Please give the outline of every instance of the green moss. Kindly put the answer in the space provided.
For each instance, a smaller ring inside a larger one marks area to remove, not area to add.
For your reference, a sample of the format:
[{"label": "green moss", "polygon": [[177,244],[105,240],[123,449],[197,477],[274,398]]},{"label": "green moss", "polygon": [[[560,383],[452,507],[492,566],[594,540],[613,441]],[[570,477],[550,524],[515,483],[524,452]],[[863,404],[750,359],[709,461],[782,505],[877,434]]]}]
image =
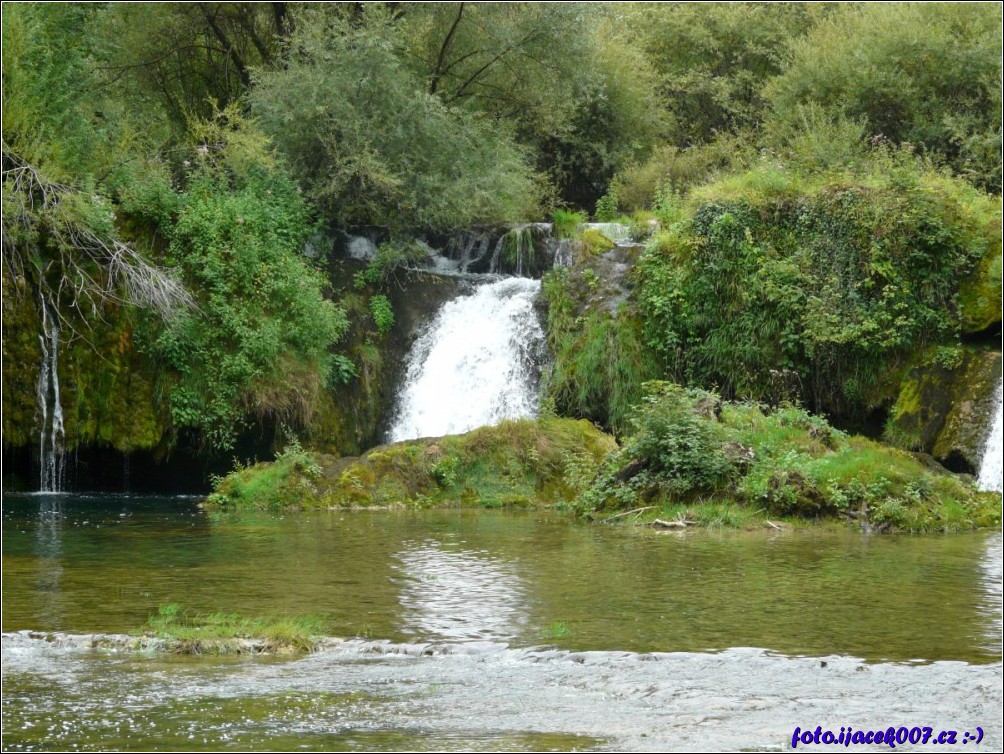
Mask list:
[{"label": "green moss", "polygon": [[[66,448],[71,450],[81,445],[105,445],[124,452],[155,448],[166,442],[170,419],[165,401],[161,400],[162,376],[158,376],[156,364],[137,349],[135,314],[123,308],[107,307],[103,313],[75,334],[63,330],[58,357],[61,405],[63,410]],[[4,303],[3,368],[3,441],[10,445],[28,445],[38,441],[36,389],[41,359],[39,343],[40,324],[31,298],[5,290]]]},{"label": "green moss", "polygon": [[[636,296],[645,327],[645,341],[660,357],[665,374],[682,383],[721,390],[727,397],[749,398],[775,404],[792,398],[847,423],[858,423],[896,398],[900,371],[930,345],[958,345],[960,330],[978,329],[1000,319],[1000,202],[960,181],[920,167],[911,156],[877,152],[857,167],[809,174],[779,165],[767,165],[702,186],[678,202],[678,218],[653,238],[640,261]],[[983,311],[976,321],[966,310]]]},{"label": "green moss", "polygon": [[64,415],[68,446],[99,444],[110,446],[123,452],[155,448],[163,442],[171,423],[167,403],[161,399],[160,385],[165,377],[158,376],[153,362],[137,351],[132,322],[124,312],[117,317],[106,317],[116,325],[110,328],[96,326],[87,340],[77,340],[61,353],[60,374]]},{"label": "green moss", "polygon": [[616,244],[599,230],[595,228],[588,228],[581,233],[580,242],[581,247],[585,256],[596,256],[604,252],[614,248]]},{"label": "green moss", "polygon": [[972,471],[978,467],[988,418],[994,407],[994,392],[1001,373],[1001,354],[967,347],[952,348],[929,348],[918,357],[918,363],[905,374],[885,428],[884,439],[897,447],[931,453],[939,460]]},{"label": "green moss", "polygon": [[38,337],[41,327],[32,300],[22,291],[17,291],[5,268],[3,274],[3,298],[2,375],[3,379],[2,414],[3,442],[15,446],[29,445],[37,441],[37,435],[35,430],[36,392],[41,355]]},{"label": "green moss", "polygon": [[[999,235],[996,242],[984,256],[973,275],[964,282],[960,289],[959,304],[963,333],[979,332],[1002,320],[1002,255]],[[999,220],[995,229],[1000,232]]]},{"label": "green moss", "polygon": [[591,269],[577,265],[571,269],[558,269],[546,275],[543,285],[543,299],[547,307],[547,339],[553,360],[544,375],[542,390],[544,403],[560,415],[584,417],[610,428],[616,433],[623,429],[631,406],[640,401],[642,382],[659,376],[658,365],[653,352],[644,344],[641,320],[627,301],[613,307],[610,302],[622,294],[608,280],[586,275]]},{"label": "green moss", "polygon": [[496,426],[477,429],[464,435],[404,442],[378,447],[357,458],[337,458],[297,451],[280,454],[276,461],[237,470],[218,482],[206,504],[214,507],[271,508],[331,506],[342,507],[430,506],[502,506],[551,505],[570,502],[580,490],[583,477],[576,471],[582,467],[594,468],[617,444],[586,421],[547,418],[539,420],[506,421]]}]

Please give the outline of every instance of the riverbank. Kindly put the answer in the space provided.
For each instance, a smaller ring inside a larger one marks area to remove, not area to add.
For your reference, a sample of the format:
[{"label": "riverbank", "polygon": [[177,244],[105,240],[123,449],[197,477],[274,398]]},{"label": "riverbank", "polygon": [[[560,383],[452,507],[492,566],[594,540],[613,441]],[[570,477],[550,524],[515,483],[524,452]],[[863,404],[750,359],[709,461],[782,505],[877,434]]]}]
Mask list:
[{"label": "riverbank", "polygon": [[868,531],[956,531],[1000,526],[1000,494],[977,490],[971,477],[951,473],[926,456],[846,434],[798,408],[724,402],[714,393],[652,382],[647,400],[632,416],[632,430],[620,444],[587,422],[553,418],[507,421],[460,435],[406,441],[378,447],[358,457],[340,458],[309,452],[294,442],[273,461],[238,469],[218,482],[204,505],[211,510],[287,510],[317,508],[552,508],[574,512],[590,520],[626,524],[644,523],[667,529],[697,527],[756,528],[848,523]]}]

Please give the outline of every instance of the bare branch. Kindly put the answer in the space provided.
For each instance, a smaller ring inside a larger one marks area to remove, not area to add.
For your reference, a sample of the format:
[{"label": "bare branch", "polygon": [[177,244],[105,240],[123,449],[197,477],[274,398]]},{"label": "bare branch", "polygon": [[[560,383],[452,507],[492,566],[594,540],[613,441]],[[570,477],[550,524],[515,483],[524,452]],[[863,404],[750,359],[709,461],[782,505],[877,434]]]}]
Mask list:
[{"label": "bare branch", "polygon": [[[4,142],[2,151],[4,212],[2,240],[4,265],[18,289],[24,281],[34,285],[43,299],[58,302],[76,313],[82,323],[101,318],[99,307],[107,303],[128,303],[155,311],[166,322],[197,306],[175,271],[151,264],[137,251],[113,238],[106,238],[61,206],[68,197],[81,194],[75,188],[47,180],[32,166],[10,151]],[[57,305],[53,312],[70,332],[77,330]],[[52,241],[41,248],[35,239],[46,235]]]}]

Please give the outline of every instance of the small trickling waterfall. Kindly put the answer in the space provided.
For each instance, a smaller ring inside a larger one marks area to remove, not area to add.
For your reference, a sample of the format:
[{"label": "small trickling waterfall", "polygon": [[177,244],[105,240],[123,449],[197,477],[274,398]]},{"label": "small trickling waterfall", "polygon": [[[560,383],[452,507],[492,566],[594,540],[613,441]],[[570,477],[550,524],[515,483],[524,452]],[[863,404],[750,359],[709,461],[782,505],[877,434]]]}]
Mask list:
[{"label": "small trickling waterfall", "polygon": [[508,278],[478,285],[471,294],[458,297],[444,304],[427,330],[418,338],[408,358],[406,375],[398,396],[397,415],[388,436],[391,441],[466,432],[479,426],[494,424],[504,419],[535,416],[538,409],[539,366],[544,345],[544,335],[533,305],[540,288],[540,281],[526,278]]},{"label": "small trickling waterfall", "polygon": [[[570,265],[574,243],[571,239],[557,237],[552,223],[527,223],[518,225],[485,229],[460,229],[452,231],[448,237],[419,242],[426,256],[413,262],[415,269],[451,276],[467,277],[471,275],[515,275],[521,277],[538,277],[551,268]],[[353,260],[369,262],[379,254],[375,233],[372,237],[345,235],[341,242],[344,254]],[[633,246],[630,227],[615,223],[582,223],[580,230],[597,230],[620,246]]]},{"label": "small trickling waterfall", "polygon": [[1004,396],[1004,382],[999,382],[996,393],[996,413],[984,449],[977,483],[980,489],[1001,492],[1004,473],[1002,469],[1002,461],[1004,461],[1004,448],[1002,448],[1002,423],[1004,408],[1001,401]]},{"label": "small trickling waterfall", "polygon": [[41,304],[42,331],[39,335],[42,356],[37,387],[37,397],[41,422],[40,437],[40,492],[58,492],[62,490],[64,473],[64,430],[58,371],[58,355],[60,336],[58,320],[48,301],[43,296]]}]

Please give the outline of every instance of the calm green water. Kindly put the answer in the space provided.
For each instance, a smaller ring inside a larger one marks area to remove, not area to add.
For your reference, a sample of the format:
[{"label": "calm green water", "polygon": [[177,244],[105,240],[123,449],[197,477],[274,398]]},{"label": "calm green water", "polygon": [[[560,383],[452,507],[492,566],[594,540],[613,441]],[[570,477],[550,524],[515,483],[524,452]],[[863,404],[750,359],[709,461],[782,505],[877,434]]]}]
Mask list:
[{"label": "calm green water", "polygon": [[3,630],[39,629],[72,632],[125,632],[137,629],[161,603],[176,602],[196,610],[221,610],[253,615],[270,613],[319,614],[330,622],[333,635],[373,637],[398,641],[488,640],[523,646],[545,643],[577,650],[698,651],[754,646],[788,654],[846,654],[870,660],[998,660],[1001,640],[1000,535],[885,537],[842,532],[660,534],[645,530],[576,524],[558,516],[485,512],[359,513],[324,512],[298,515],[205,514],[192,501],[26,497],[4,499],[3,554]]},{"label": "calm green water", "polygon": [[[293,660],[185,658],[80,652],[9,634],[4,637],[4,748],[308,750],[675,748],[781,748],[792,725],[907,724],[979,725],[1000,741],[1001,535],[882,537],[835,531],[661,534],[647,530],[581,525],[553,515],[486,512],[316,513],[297,515],[205,514],[193,500],[31,495],[3,500],[3,631],[132,632],[161,604],[175,601],[195,610],[322,615],[335,635],[360,638],[339,649]],[[876,713],[885,704],[897,709],[898,719]]]}]

